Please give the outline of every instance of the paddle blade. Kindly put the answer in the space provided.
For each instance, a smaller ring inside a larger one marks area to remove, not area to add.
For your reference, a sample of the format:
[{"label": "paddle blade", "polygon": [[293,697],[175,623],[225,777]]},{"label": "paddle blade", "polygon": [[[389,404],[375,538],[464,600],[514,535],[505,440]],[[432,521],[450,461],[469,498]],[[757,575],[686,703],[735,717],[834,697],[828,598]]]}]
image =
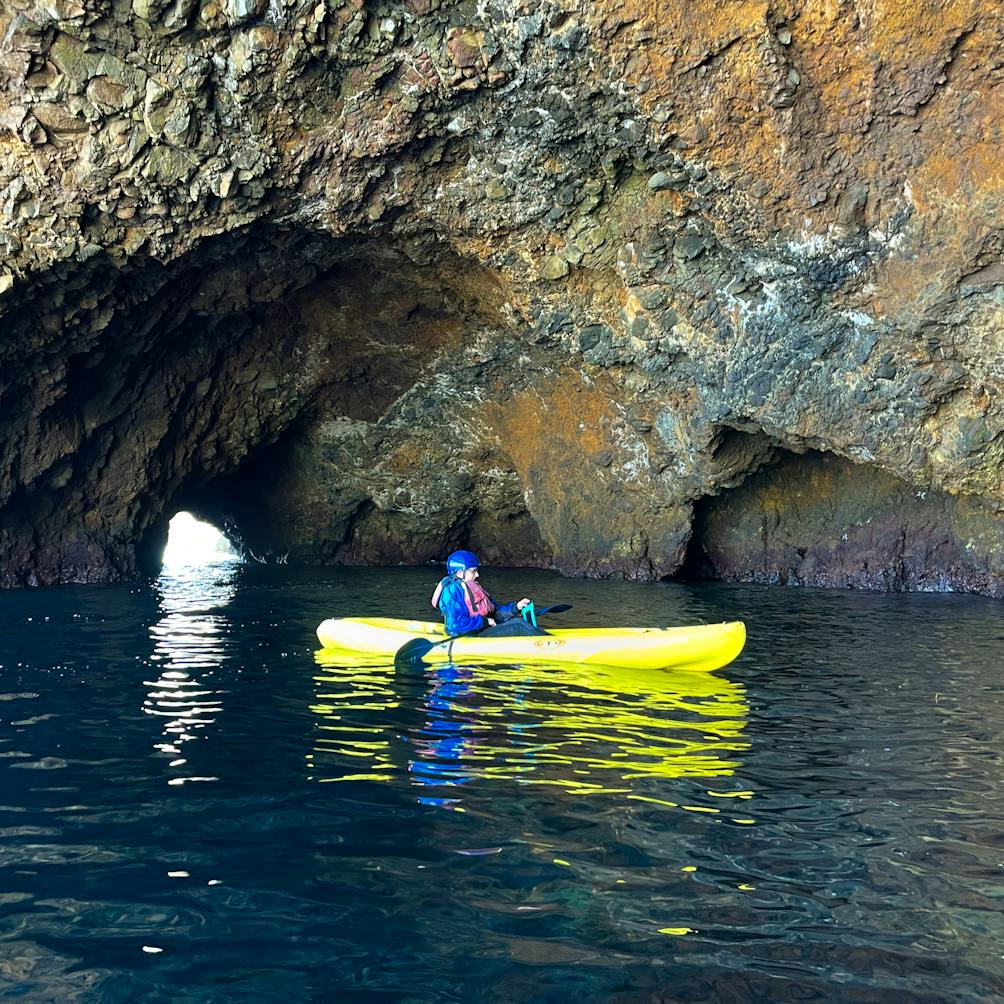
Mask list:
[{"label": "paddle blade", "polygon": [[539,609],[536,612],[538,616],[550,613],[560,613],[572,609],[572,604],[562,603]]},{"label": "paddle blade", "polygon": [[422,638],[413,638],[400,647],[394,655],[394,665],[412,665],[421,662],[433,647],[435,643]]}]

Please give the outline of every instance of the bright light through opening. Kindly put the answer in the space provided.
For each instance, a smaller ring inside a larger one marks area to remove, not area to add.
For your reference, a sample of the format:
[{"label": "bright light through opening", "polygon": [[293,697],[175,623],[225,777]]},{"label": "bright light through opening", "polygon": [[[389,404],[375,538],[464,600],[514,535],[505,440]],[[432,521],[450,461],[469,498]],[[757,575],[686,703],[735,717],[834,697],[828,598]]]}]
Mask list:
[{"label": "bright light through opening", "polygon": [[170,521],[168,538],[163,557],[163,565],[202,565],[238,559],[239,555],[230,543],[218,529],[209,524],[196,519],[189,513],[184,511],[179,513]]}]

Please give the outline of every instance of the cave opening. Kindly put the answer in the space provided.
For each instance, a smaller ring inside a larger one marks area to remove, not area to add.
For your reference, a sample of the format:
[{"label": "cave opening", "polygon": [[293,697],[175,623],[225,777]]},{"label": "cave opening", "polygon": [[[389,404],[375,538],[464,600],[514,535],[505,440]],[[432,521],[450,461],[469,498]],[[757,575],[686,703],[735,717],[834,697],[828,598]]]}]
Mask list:
[{"label": "cave opening", "polygon": [[994,562],[1004,536],[997,513],[975,500],[912,484],[878,466],[853,461],[830,452],[811,449],[800,452],[778,449],[772,459],[735,486],[695,502],[685,559],[671,581],[728,581],[901,592],[908,591],[969,592],[1000,595],[1000,574]]},{"label": "cave opening", "polygon": [[[24,411],[0,414],[2,457],[29,456],[18,485],[0,503],[11,532],[0,536],[0,583],[118,580],[158,577],[165,564],[203,560],[169,544],[168,520],[182,511],[215,525],[248,564],[421,564],[468,544],[499,564],[551,567],[553,556],[528,508],[525,489],[506,444],[513,440],[511,419],[545,361],[525,339],[512,337],[525,323],[505,273],[459,253],[432,231],[400,241],[338,237],[289,225],[258,223],[206,238],[175,259],[137,258],[128,267],[99,254],[63,276],[40,279],[10,317],[11,344],[20,347],[0,381],[0,406],[18,398]],[[486,416],[485,399],[507,400]],[[219,552],[211,544],[201,552],[213,561]],[[485,421],[470,435],[472,415]]]},{"label": "cave opening", "polygon": [[732,495],[760,472],[776,465],[781,457],[790,455],[777,440],[758,429],[724,426],[719,430],[712,447],[711,459],[716,487],[714,493],[702,497],[693,502],[690,531],[683,560],[675,572],[664,577],[665,581],[689,583],[724,580],[715,558],[716,542],[712,528],[716,523],[716,515]]},{"label": "cave opening", "polygon": [[162,570],[238,562],[242,561],[242,556],[221,529],[209,522],[198,518],[191,512],[182,509],[169,521],[167,538],[161,561]]},{"label": "cave opening", "polygon": [[665,577],[665,581],[692,583],[712,581],[721,581],[721,577],[707,551],[705,537],[707,530],[708,512],[717,499],[709,495],[695,502],[691,523],[691,534],[686,547],[683,561],[674,573]]}]

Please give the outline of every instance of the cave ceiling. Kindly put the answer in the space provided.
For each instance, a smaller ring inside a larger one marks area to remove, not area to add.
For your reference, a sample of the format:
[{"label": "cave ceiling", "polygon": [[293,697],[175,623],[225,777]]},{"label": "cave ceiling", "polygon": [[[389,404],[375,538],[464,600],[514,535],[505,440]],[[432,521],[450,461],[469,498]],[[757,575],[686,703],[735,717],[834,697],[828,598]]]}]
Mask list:
[{"label": "cave ceiling", "polygon": [[[149,569],[172,514],[183,504],[229,522],[255,550],[305,562],[420,563],[467,544],[502,562],[651,580],[679,572],[696,531],[722,577],[888,588],[958,588],[999,595],[1004,463],[1004,182],[1000,155],[1004,108],[1004,20],[988,0],[877,3],[491,0],[270,0],[3,0],[0,28],[0,585],[127,579]],[[846,532],[871,498],[883,534],[924,541],[907,575],[893,545]],[[810,481],[834,501],[808,520],[799,494]]]}]

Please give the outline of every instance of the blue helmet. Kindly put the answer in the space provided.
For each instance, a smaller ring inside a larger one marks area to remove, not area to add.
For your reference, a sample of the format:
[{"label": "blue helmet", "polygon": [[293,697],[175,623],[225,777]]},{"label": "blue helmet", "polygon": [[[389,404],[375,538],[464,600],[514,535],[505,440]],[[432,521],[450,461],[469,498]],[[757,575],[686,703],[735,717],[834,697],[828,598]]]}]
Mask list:
[{"label": "blue helmet", "polygon": [[479,561],[477,556],[472,552],[468,550],[457,550],[449,555],[446,564],[447,570],[450,575],[470,569],[479,567]]}]

